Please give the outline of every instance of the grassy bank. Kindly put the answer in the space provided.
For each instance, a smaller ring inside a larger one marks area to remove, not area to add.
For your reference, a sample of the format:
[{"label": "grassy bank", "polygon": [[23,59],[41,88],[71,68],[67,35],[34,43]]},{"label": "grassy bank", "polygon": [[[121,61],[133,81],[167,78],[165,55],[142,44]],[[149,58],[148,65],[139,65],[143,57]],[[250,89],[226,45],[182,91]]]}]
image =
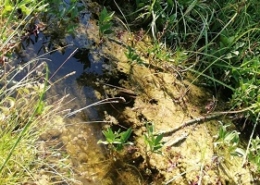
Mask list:
[{"label": "grassy bank", "polygon": [[[141,40],[146,32],[151,34],[154,40],[154,48],[148,48],[147,51],[142,51],[142,53],[146,53],[158,62],[162,60],[178,66],[184,71],[189,71],[195,74],[202,84],[214,89],[215,96],[219,95],[221,91],[226,91],[227,98],[231,99],[229,108],[236,110],[247,108],[256,115],[259,113],[259,99],[258,95],[259,75],[259,34],[260,32],[258,19],[259,15],[258,9],[260,5],[259,1],[245,1],[237,2],[232,0],[226,1],[213,1],[209,3],[202,1],[195,0],[177,1],[159,1],[161,0],[148,1],[138,0],[130,4],[124,3],[112,1],[99,2],[118,12],[121,19],[125,21],[133,28],[149,28],[141,33],[137,33]],[[170,49],[168,53],[161,54],[165,48]],[[254,120],[257,116],[252,117]]]},{"label": "grassy bank", "polygon": [[[35,71],[40,69],[39,66],[45,66],[42,72],[46,73],[47,66],[44,62],[42,64],[28,72],[23,79],[15,83],[10,81],[10,80],[20,73],[15,70],[2,71],[3,78],[1,78],[0,111],[1,134],[0,151],[1,155],[0,180],[0,184],[13,184],[24,183],[51,184],[53,181],[64,182],[70,181],[68,177],[70,170],[68,163],[65,159],[66,156],[62,156],[62,151],[61,151],[53,146],[48,147],[48,141],[42,140],[41,136],[51,129],[53,130],[58,127],[62,127],[62,123],[58,124],[57,120],[61,102],[53,102],[56,104],[48,105],[44,98],[45,93],[50,86],[44,81],[48,78],[46,77],[35,79],[32,75]],[[34,62],[28,62],[27,66]],[[58,152],[59,156],[55,157]],[[66,176],[62,174],[66,172]],[[68,166],[66,168],[66,162]]]},{"label": "grassy bank", "polygon": [[[23,64],[15,65],[12,62],[12,56],[13,52],[25,38],[29,38],[31,35],[36,37],[39,31],[37,26],[34,22],[39,14],[50,11],[50,4],[54,1],[39,1],[23,0],[16,3],[13,1],[6,0],[1,2],[0,11],[0,80],[0,124],[1,128],[0,137],[0,184],[68,184],[73,181],[71,166],[67,158],[60,149],[55,146],[49,146],[47,141],[42,138],[43,134],[49,131],[62,127],[62,122],[58,114],[61,106],[62,100],[56,102],[48,103],[45,96],[51,85],[48,81],[48,66],[44,59],[36,58]],[[67,12],[64,9],[63,13]]]}]

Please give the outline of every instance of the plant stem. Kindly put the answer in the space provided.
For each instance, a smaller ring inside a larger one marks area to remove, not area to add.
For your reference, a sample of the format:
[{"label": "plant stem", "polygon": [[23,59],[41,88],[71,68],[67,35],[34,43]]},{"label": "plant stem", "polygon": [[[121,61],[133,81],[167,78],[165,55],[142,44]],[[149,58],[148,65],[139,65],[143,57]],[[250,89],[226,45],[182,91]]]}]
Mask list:
[{"label": "plant stem", "polygon": [[256,127],[258,124],[259,119],[260,115],[260,113],[258,113],[258,115],[256,119],[256,122],[255,123],[252,131],[250,137],[247,147],[246,152],[243,159],[242,166],[243,167],[245,165],[247,157],[249,150],[253,137],[253,136],[255,132]]},{"label": "plant stem", "polygon": [[93,106],[101,105],[106,104],[117,103],[126,102],[126,100],[122,97],[115,97],[113,98],[107,98],[103,100],[97,102],[89,105],[77,110],[67,114],[66,116],[65,114],[65,118],[70,117],[73,115],[74,115],[80,112]]}]

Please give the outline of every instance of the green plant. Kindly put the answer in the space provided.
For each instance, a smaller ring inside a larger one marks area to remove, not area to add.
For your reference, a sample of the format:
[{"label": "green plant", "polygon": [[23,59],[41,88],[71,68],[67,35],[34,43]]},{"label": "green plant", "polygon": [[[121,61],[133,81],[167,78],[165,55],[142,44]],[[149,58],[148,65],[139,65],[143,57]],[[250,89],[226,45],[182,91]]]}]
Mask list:
[{"label": "green plant", "polygon": [[239,132],[235,130],[229,131],[226,129],[231,125],[224,125],[222,122],[220,127],[219,132],[217,136],[215,136],[216,140],[214,143],[214,147],[220,149],[220,150],[225,149],[223,150],[228,149],[229,153],[236,154],[236,149],[238,148],[239,140],[240,142],[239,135],[240,134]]},{"label": "green plant", "polygon": [[153,125],[149,125],[149,123],[146,123],[146,126],[147,132],[144,136],[145,142],[147,145],[149,149],[147,150],[152,152],[155,153],[161,153],[162,145],[163,147],[163,141],[162,143],[163,136],[162,134],[156,135],[154,135],[154,127]]},{"label": "green plant", "polygon": [[[260,15],[256,8],[260,5],[258,1],[249,1],[251,2],[241,1],[236,6],[232,5],[232,1],[228,1],[225,3],[222,1],[218,1],[218,11],[214,13],[217,19],[209,28],[211,32],[217,31],[215,37],[209,37],[207,48],[203,47],[199,50],[203,56],[196,67],[197,70],[201,71],[208,76],[201,78],[206,83],[215,87],[216,91],[220,88],[230,87],[231,93],[229,97],[231,108],[236,109],[243,109],[259,102],[258,93],[259,79],[258,81],[259,67],[259,58],[258,54],[259,42],[259,36],[260,30],[257,25],[258,25],[256,15]],[[256,115],[259,109],[256,105],[253,111]],[[249,119],[254,120],[256,116],[252,115]],[[220,82],[225,82],[225,87]],[[222,20],[222,23],[221,23],[217,20]]]},{"label": "green plant", "polygon": [[8,0],[4,0],[3,4],[3,8],[1,14],[1,15],[5,17],[10,17],[10,11],[12,15],[14,12],[19,10],[22,14],[29,15],[33,12],[40,12],[46,10],[46,8],[47,4],[43,1],[27,0],[16,1]]},{"label": "green plant", "polygon": [[255,166],[255,167],[259,173],[260,169],[260,140],[259,136],[257,136],[254,138],[255,133],[258,123],[260,115],[260,113],[258,113],[256,120],[255,118],[255,123],[254,123],[252,131],[248,142],[246,150],[242,149],[240,149],[238,150],[239,154],[243,156],[244,159],[243,160],[242,166],[249,162],[252,165],[250,166]]},{"label": "green plant", "polygon": [[[247,157],[248,161],[253,165],[256,165],[257,170],[260,171],[260,139],[258,135],[255,139],[252,139],[252,140]],[[244,151],[244,155],[246,154]]]},{"label": "green plant", "polygon": [[129,137],[131,136],[132,130],[131,128],[130,128],[125,131],[121,131],[120,129],[117,131],[113,132],[111,128],[109,128],[105,131],[106,130],[102,131],[102,132],[105,137],[105,141],[99,140],[98,143],[99,144],[101,143],[109,146],[112,150],[119,151],[123,149],[125,145],[127,145],[132,144],[132,143],[128,141]]},{"label": "green plant", "polygon": [[154,61],[158,63],[159,63],[163,61],[164,62],[168,62],[172,61],[169,59],[173,56],[171,56],[171,52],[166,50],[166,45],[162,44],[164,43],[154,42],[152,46],[150,48],[149,47],[147,51],[149,59],[150,62]]},{"label": "green plant", "polygon": [[58,34],[62,33],[66,34],[67,33],[73,34],[74,32],[75,27],[77,27],[79,22],[78,17],[81,11],[87,7],[81,6],[79,5],[79,1],[77,0],[70,0],[69,2],[57,0],[45,0],[46,4],[47,2],[49,6],[49,8],[45,10],[46,14],[47,21],[51,20],[51,22],[55,22],[58,24],[52,25],[53,24],[49,25],[54,27]]},{"label": "green plant", "polygon": [[[52,105],[45,100],[45,95],[50,86],[48,82],[48,66],[44,61],[39,64],[35,63],[39,58],[17,66],[9,66],[13,63],[6,64],[6,58],[11,55],[15,45],[21,41],[22,32],[25,28],[33,19],[35,14],[40,12],[49,10],[46,1],[33,1],[29,0],[13,1],[2,1],[0,8],[0,66],[0,125],[1,129],[0,134],[0,180],[1,184],[25,184],[29,183],[42,184],[36,176],[40,174],[49,178],[43,184],[57,183],[56,181],[69,183],[73,180],[70,179],[71,167],[68,160],[65,156],[53,158],[55,152],[62,152],[59,150],[54,150],[47,147],[43,150],[40,145],[41,141],[39,139],[42,133],[49,129],[53,129],[54,123],[57,116],[57,112],[60,111],[61,101],[57,102]],[[45,151],[48,155],[41,157]],[[39,72],[45,75],[34,75]]]},{"label": "green plant", "polygon": [[142,59],[140,57],[132,47],[128,46],[127,48],[127,52],[125,54],[127,58],[129,61],[129,62],[133,63],[135,62],[140,65],[143,65],[144,63]]},{"label": "green plant", "polygon": [[99,17],[98,23],[99,27],[99,34],[101,38],[105,35],[108,34],[112,33],[112,28],[111,30],[112,23],[111,23],[114,13],[115,12],[109,13],[108,13],[106,8],[103,8],[103,9],[100,14]]},{"label": "green plant", "polygon": [[152,123],[148,122],[146,122],[146,129],[147,131],[144,136],[144,140],[146,144],[145,156],[145,160],[148,168],[146,169],[148,173],[150,173],[151,165],[150,160],[152,153],[161,154],[162,154],[161,148],[162,150],[163,144],[162,140],[163,138],[163,134],[155,135],[154,131],[154,127]]},{"label": "green plant", "polygon": [[[69,161],[64,158],[56,157],[55,162],[50,160],[48,155],[41,157],[44,152],[50,153],[48,154],[53,156],[53,152],[58,152],[47,147],[43,150],[40,146],[41,141],[39,139],[42,133],[49,129],[53,129],[54,124],[57,113],[60,110],[61,102],[56,102],[55,105],[51,105],[46,102],[44,97],[46,92],[50,86],[47,83],[48,72],[46,63],[43,63],[30,71],[19,81],[15,81],[14,78],[22,74],[24,69],[35,65],[34,61],[31,61],[19,67],[23,70],[20,71],[13,68],[8,71],[6,70],[1,72],[0,85],[0,124],[1,128],[0,135],[0,159],[1,163],[0,168],[0,180],[1,184],[24,184],[30,182],[38,183],[36,176],[42,168],[44,166],[49,167],[47,171],[43,169],[42,174],[59,181],[70,182],[68,176],[71,170],[71,165],[60,169],[61,163],[68,164]],[[41,73],[46,73],[45,78],[33,76],[34,71],[42,69]],[[44,79],[45,84],[38,83]],[[52,175],[47,175],[50,171]]]}]

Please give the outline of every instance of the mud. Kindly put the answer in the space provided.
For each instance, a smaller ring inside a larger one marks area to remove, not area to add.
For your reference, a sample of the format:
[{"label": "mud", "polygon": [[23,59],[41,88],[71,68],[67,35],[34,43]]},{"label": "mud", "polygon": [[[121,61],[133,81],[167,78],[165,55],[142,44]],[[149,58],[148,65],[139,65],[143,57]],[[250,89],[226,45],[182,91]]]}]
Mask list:
[{"label": "mud", "polygon": [[[139,41],[135,40],[134,33],[128,32],[115,21],[114,35],[105,36],[101,42],[98,33],[97,21],[93,20],[89,24],[86,33],[88,37],[101,48],[101,55],[108,59],[110,63],[105,67],[111,75],[110,79],[100,84],[103,88],[107,97],[123,96],[128,102],[123,105],[114,105],[107,108],[108,119],[112,117],[112,122],[117,125],[124,128],[132,127],[134,131],[133,138],[135,148],[134,152],[126,152],[122,162],[128,165],[134,165],[142,176],[136,184],[149,184],[147,183],[159,184],[250,184],[252,178],[249,169],[242,167],[242,158],[230,155],[228,149],[214,147],[215,137],[218,133],[221,121],[225,124],[230,124],[230,121],[224,117],[206,122],[196,123],[185,127],[167,136],[163,136],[164,145],[162,149],[162,154],[152,153],[147,149],[147,145],[144,141],[144,135],[147,132],[145,124],[148,122],[154,125],[154,132],[158,133],[172,129],[181,125],[187,121],[208,115],[209,111],[207,107],[211,102],[213,97],[209,90],[194,85],[194,77],[186,73],[180,73],[173,63],[162,61],[153,61],[149,60],[142,55],[142,59],[144,63],[140,65],[126,58],[127,49],[125,46],[134,44],[135,48],[138,53],[142,53],[146,52],[146,48],[153,47],[151,40],[147,35],[143,40]],[[217,109],[209,110],[214,112]],[[120,33],[120,37],[116,36]],[[170,68],[174,70],[166,70]]]}]

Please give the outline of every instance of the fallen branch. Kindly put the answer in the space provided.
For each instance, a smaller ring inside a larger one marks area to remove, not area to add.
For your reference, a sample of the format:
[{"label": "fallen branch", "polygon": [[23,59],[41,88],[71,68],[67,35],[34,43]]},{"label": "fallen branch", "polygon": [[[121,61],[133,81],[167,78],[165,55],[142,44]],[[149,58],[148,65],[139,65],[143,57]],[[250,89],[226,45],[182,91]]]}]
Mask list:
[{"label": "fallen branch", "polygon": [[175,128],[167,131],[163,131],[158,133],[153,134],[156,135],[170,135],[187,126],[197,123],[201,123],[212,120],[225,115],[230,114],[236,114],[252,110],[257,105],[253,105],[249,107],[247,107],[247,108],[235,111],[231,111],[217,112],[204,116],[200,117],[190,120],[187,121]]},{"label": "fallen branch", "polygon": [[215,119],[216,118],[217,118],[223,115],[224,114],[213,114],[211,115],[199,117],[191,120],[189,120],[178,126],[177,127],[167,131],[163,131],[155,134],[156,135],[170,135],[185,127],[196,123],[200,123]]}]

